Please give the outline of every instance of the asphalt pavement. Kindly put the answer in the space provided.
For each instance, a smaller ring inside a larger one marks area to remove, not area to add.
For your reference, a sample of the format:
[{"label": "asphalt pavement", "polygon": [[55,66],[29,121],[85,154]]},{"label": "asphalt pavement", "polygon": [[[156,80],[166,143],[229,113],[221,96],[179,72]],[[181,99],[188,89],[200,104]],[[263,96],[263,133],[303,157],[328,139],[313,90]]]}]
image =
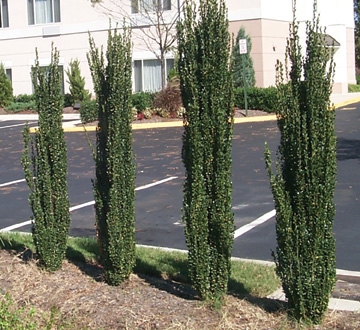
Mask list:
[{"label": "asphalt pavement", "polygon": [[[136,187],[141,188],[136,195],[136,239],[139,244],[186,249],[183,225],[181,221],[182,193],[182,185],[184,178],[184,170],[181,159],[181,147],[182,127],[169,127],[138,130],[134,130],[134,151],[137,156],[137,170]],[[234,128],[233,149],[233,209],[237,231],[247,225],[251,229],[237,237],[234,242],[233,256],[251,259],[272,260],[271,251],[276,248],[275,225],[275,218],[270,216],[264,221],[260,219],[264,215],[269,214],[274,208],[264,161],[264,143],[268,142],[274,158],[279,141],[279,134],[275,121],[236,124]],[[359,219],[360,173],[360,103],[347,105],[337,110],[336,129],[338,137],[338,180],[335,196],[337,209],[334,228],[334,232],[337,242],[337,268],[360,271],[360,223]],[[21,132],[24,122],[20,121],[0,121],[0,151],[2,161],[0,163],[0,197],[2,210],[0,218],[0,229],[29,220],[31,213],[27,202],[28,190],[25,182],[16,182],[24,178],[20,162],[22,150],[22,141]],[[65,133],[68,148],[69,198],[72,207],[93,201],[91,178],[94,179],[94,163],[85,133]],[[91,236],[95,235],[93,206],[88,205],[71,212],[72,222],[70,234],[77,236]],[[18,227],[18,231],[30,231],[30,225]],[[96,133],[89,132],[90,139],[94,142]],[[169,181],[160,183],[166,177]],[[147,187],[150,182],[156,185]],[[31,125],[36,125],[36,119]]]}]

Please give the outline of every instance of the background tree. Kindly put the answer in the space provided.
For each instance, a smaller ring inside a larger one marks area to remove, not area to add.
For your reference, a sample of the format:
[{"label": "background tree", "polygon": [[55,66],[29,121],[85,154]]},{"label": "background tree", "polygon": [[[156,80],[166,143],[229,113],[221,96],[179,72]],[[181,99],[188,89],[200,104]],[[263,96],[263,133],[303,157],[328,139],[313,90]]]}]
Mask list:
[{"label": "background tree", "polygon": [[97,96],[98,112],[98,127],[96,135],[96,153],[95,157],[96,169],[96,176],[94,184],[97,235],[105,271],[105,280],[112,285],[118,285],[129,277],[135,263],[135,167],[133,158],[131,125],[132,121],[132,106],[131,102],[132,84],[131,78],[132,74],[131,41],[130,30],[124,27],[123,34],[119,34],[116,28],[113,33],[109,30],[106,56],[96,48],[94,40],[90,37],[90,50],[88,58],[94,85],[94,89]]},{"label": "background tree", "polygon": [[[255,76],[255,72],[253,66],[253,61],[251,57],[251,50],[252,46],[251,37],[247,35],[243,26],[239,30],[236,38],[236,42],[232,54],[233,65],[234,79],[234,83],[235,87],[244,87],[244,76],[243,71],[245,66],[245,71],[246,87],[254,87],[256,82]],[[240,50],[239,43],[240,39],[247,39],[247,54],[240,54]]]},{"label": "background tree", "polygon": [[356,63],[356,67],[359,71],[360,69],[360,0],[354,0],[354,13],[355,29],[354,33],[355,35],[355,47]]},{"label": "background tree", "polygon": [[[101,0],[92,0],[92,2],[101,8],[111,17],[115,19],[125,18],[132,27],[133,35],[140,40],[147,50],[151,51],[160,62],[161,72],[161,87],[163,91],[166,86],[166,55],[172,50],[176,40],[176,25],[179,18],[180,8],[175,12],[171,10],[173,5],[171,0],[109,0],[105,3]],[[130,7],[128,2],[131,2]]]},{"label": "background tree", "polygon": [[76,102],[82,102],[90,99],[90,95],[89,91],[85,89],[85,78],[81,76],[80,65],[80,64],[79,60],[75,59],[76,60],[71,60],[69,64],[69,68],[66,71],[66,72],[68,79],[70,93],[71,97],[70,100],[73,106]]},{"label": "background tree", "polygon": [[186,240],[188,248],[189,272],[193,285],[202,299],[217,299],[225,294],[230,273],[230,262],[233,240],[233,215],[231,211],[232,190],[231,179],[231,151],[233,124],[233,82],[230,64],[230,39],[228,28],[227,12],[224,0],[200,0],[198,15],[195,5],[189,0],[185,0],[184,18],[178,26],[179,61],[178,66],[183,104],[186,110],[182,155],[185,167],[184,200],[183,204]]},{"label": "background tree", "polygon": [[13,99],[13,91],[11,83],[6,74],[5,69],[2,63],[0,63],[0,107],[4,107],[10,104],[10,103]]},{"label": "background tree", "polygon": [[[266,163],[269,173],[276,211],[276,229],[278,245],[274,256],[279,277],[288,300],[289,313],[298,320],[303,320],[319,323],[328,306],[329,299],[336,280],[335,257],[335,243],[332,231],[335,213],[334,196],[337,166],[336,161],[336,138],[334,130],[335,111],[330,102],[334,71],[333,50],[326,46],[323,30],[319,26],[319,18],[316,13],[316,2],[315,0],[313,21],[307,23],[306,56],[302,56],[299,43],[298,24],[294,16],[287,47],[285,67],[278,62],[276,83],[278,94],[278,125],[281,135],[277,171],[274,175],[271,168],[270,151],[266,149]],[[286,71],[290,65],[290,72]]]},{"label": "background tree", "polygon": [[[39,64],[37,50],[36,54],[36,61],[32,71],[32,78],[36,103],[39,115],[39,128],[32,140],[27,126],[23,131],[25,148],[22,158],[22,163],[27,183],[30,189],[29,201],[34,221],[32,231],[37,254],[41,266],[50,271],[60,269],[65,256],[68,234],[70,225],[69,202],[67,192],[67,152],[62,125],[62,114],[63,108],[61,90],[62,76],[59,69],[59,52],[54,48],[51,54],[51,62],[46,71],[41,68]],[[31,155],[29,149],[29,143],[32,147]]]}]

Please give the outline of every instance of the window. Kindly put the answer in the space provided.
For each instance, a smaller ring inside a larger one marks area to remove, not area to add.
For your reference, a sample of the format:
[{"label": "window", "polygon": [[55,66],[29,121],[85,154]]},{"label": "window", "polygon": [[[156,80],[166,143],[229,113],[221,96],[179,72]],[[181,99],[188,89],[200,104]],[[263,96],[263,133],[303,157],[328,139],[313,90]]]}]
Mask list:
[{"label": "window", "polygon": [[171,0],[131,0],[131,10],[132,14],[135,14],[141,12],[153,12],[165,10],[171,10]]},{"label": "window", "polygon": [[60,0],[28,0],[28,21],[29,25],[40,24],[44,24],[56,22],[60,22]]},{"label": "window", "polygon": [[[155,91],[159,91],[161,88],[161,67],[160,60],[155,59],[153,60],[134,60],[134,86],[135,92],[146,91],[154,92]],[[165,63],[166,65],[165,70],[166,68],[166,77],[168,74],[170,69],[174,67],[174,59],[166,59]]]},{"label": "window", "polygon": [[8,7],[8,3],[7,0],[0,0],[0,28],[7,27],[9,27]]},{"label": "window", "polygon": [[7,77],[10,81],[12,84],[12,69],[5,69],[5,70]]}]

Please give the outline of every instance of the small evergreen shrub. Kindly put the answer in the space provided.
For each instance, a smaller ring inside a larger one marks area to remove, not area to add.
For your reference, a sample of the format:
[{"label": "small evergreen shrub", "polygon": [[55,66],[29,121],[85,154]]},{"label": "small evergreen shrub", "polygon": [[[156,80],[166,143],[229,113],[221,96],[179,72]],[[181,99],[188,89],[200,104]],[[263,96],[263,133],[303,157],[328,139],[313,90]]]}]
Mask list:
[{"label": "small evergreen shrub", "polygon": [[[33,139],[30,135],[29,128],[25,127],[23,133],[25,146],[22,160],[26,181],[30,190],[29,201],[33,216],[33,221],[32,233],[35,246],[40,265],[50,272],[61,268],[65,254],[70,223],[69,202],[67,192],[67,152],[62,125],[62,114],[63,108],[61,92],[61,74],[59,68],[59,53],[55,47],[51,54],[51,62],[46,73],[40,68],[37,50],[36,53],[36,62],[32,72],[32,78],[35,94],[36,103],[39,115],[39,128]],[[31,152],[28,148],[31,144]]]},{"label": "small evergreen shrub", "polygon": [[5,107],[10,104],[13,99],[13,89],[11,83],[6,74],[5,69],[2,63],[0,63],[0,107]]},{"label": "small evergreen shrub", "polygon": [[132,106],[136,108],[138,112],[139,113],[143,112],[146,108],[150,108],[152,105],[153,100],[156,94],[154,93],[144,92],[140,92],[132,95]]},{"label": "small evergreen shrub", "polygon": [[180,86],[179,87],[180,82],[178,78],[174,77],[168,84],[166,88],[158,93],[155,98],[151,107],[165,110],[169,115],[170,117],[175,118],[177,117],[177,113],[182,106],[182,101],[181,97]]},{"label": "small evergreen shrub", "polygon": [[64,107],[72,107],[74,104],[73,99],[71,95],[72,94],[67,93],[63,95],[64,103]]},{"label": "small evergreen shrub", "polygon": [[[272,113],[277,110],[277,92],[275,87],[260,88],[258,87],[253,87],[251,88],[247,88],[248,102],[248,109],[256,110],[260,110]],[[239,87],[234,90],[235,98],[235,106],[240,109],[244,109],[245,107],[244,88]]]},{"label": "small evergreen shrub", "polygon": [[349,93],[353,93],[360,92],[360,85],[353,84],[349,84],[348,87],[348,91]]},{"label": "small evergreen shrub", "polygon": [[314,16],[312,22],[307,22],[306,54],[303,58],[300,46],[298,27],[295,17],[295,10],[287,47],[285,65],[277,62],[278,124],[281,135],[278,155],[277,172],[273,174],[270,152],[267,147],[265,154],[267,168],[269,173],[276,211],[276,223],[277,245],[275,257],[277,272],[288,300],[289,314],[296,319],[317,324],[321,321],[324,314],[327,309],[330,296],[336,281],[335,254],[335,242],[333,234],[333,225],[335,213],[334,195],[337,169],[336,155],[335,110],[330,101],[334,73],[333,50],[326,45],[324,32],[319,26],[319,18],[316,14],[316,0],[314,6]]},{"label": "small evergreen shrub", "polygon": [[7,107],[6,105],[5,110],[8,112],[13,112],[15,113],[20,112],[26,110],[37,111],[36,103],[35,101],[31,101],[29,102],[11,102]]},{"label": "small evergreen shrub", "polygon": [[178,66],[182,99],[186,110],[183,140],[182,156],[185,168],[183,211],[186,241],[189,252],[188,256],[189,274],[193,286],[202,299],[214,301],[221,298],[226,292],[231,270],[231,256],[233,240],[234,219],[231,209],[232,194],[231,175],[231,152],[233,125],[233,79],[230,64],[230,36],[228,30],[227,12],[224,0],[200,0],[198,15],[192,0],[185,0],[184,5],[184,18],[178,25],[178,49],[179,55]]},{"label": "small evergreen shrub", "polygon": [[135,168],[133,152],[132,119],[133,115],[131,102],[132,84],[131,33],[129,28],[124,27],[121,35],[116,28],[112,34],[110,27],[108,34],[107,50],[105,54],[96,48],[94,40],[90,37],[90,51],[87,56],[94,84],[94,89],[97,97],[98,113],[98,128],[96,134],[96,151],[95,155],[96,173],[94,188],[97,236],[105,273],[105,281],[111,285],[118,285],[129,277],[135,264]]},{"label": "small evergreen shrub", "polygon": [[81,76],[80,65],[80,64],[79,60],[75,59],[76,60],[71,60],[69,64],[69,68],[66,71],[66,72],[68,79],[70,94],[70,100],[71,105],[73,105],[77,102],[82,102],[90,99],[90,95],[89,91],[85,89],[85,78]]},{"label": "small evergreen shrub", "polygon": [[83,124],[91,122],[96,121],[98,117],[98,106],[96,100],[86,100],[81,103],[80,110],[80,117],[81,121]]},{"label": "small evergreen shrub", "polygon": [[20,94],[16,96],[15,95],[13,102],[18,103],[29,103],[36,100],[34,94],[29,94],[31,95],[25,94]]}]

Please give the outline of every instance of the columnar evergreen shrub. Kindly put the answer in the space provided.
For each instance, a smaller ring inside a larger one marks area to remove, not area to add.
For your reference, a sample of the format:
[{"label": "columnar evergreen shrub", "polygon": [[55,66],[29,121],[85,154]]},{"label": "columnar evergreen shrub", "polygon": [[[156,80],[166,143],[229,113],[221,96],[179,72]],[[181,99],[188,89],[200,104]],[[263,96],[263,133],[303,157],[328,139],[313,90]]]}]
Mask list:
[{"label": "columnar evergreen shrub", "polygon": [[[251,57],[251,50],[252,46],[251,37],[247,35],[244,27],[242,26],[239,30],[236,38],[236,42],[232,54],[233,65],[234,79],[234,83],[235,87],[244,87],[246,82],[246,87],[254,87],[256,82],[254,69],[253,65],[253,61]],[[247,43],[247,54],[240,54],[240,39],[246,39]],[[245,69],[245,81],[244,78],[244,67]]]},{"label": "columnar evergreen shrub", "polygon": [[0,107],[5,107],[10,104],[13,99],[13,89],[11,83],[6,74],[5,69],[2,63],[0,63]]},{"label": "columnar evergreen shrub", "polygon": [[[59,61],[59,52],[54,48],[51,54],[51,62],[46,73],[40,68],[37,53],[35,65],[32,71],[32,78],[36,103],[39,115],[39,128],[34,138],[30,137],[28,126],[23,131],[25,148],[22,158],[22,163],[27,183],[30,189],[29,201],[34,221],[32,231],[37,253],[41,266],[50,271],[60,269],[65,255],[70,222],[69,205],[67,190],[67,150],[62,127],[62,116],[61,75],[58,65]],[[29,143],[32,150],[30,154]]]},{"label": "columnar evergreen shrub", "polygon": [[96,135],[97,139],[95,162],[96,162],[96,178],[94,184],[94,189],[96,216],[96,225],[99,244],[105,270],[105,280],[112,285],[118,285],[130,276],[135,262],[135,212],[134,208],[135,194],[135,167],[132,148],[132,131],[131,127],[132,115],[131,92],[132,94],[131,46],[130,30],[124,27],[122,35],[115,29],[113,35],[109,29],[106,55],[96,48],[94,40],[90,37],[90,50],[88,58],[97,98],[99,123]]},{"label": "columnar evergreen shrub", "polygon": [[231,211],[232,188],[231,181],[231,149],[233,125],[233,82],[230,64],[230,40],[228,29],[227,11],[223,0],[200,0],[198,15],[195,6],[190,0],[186,0],[184,6],[184,18],[178,26],[179,61],[178,66],[182,98],[185,109],[182,158],[187,172],[184,185],[183,220],[186,224],[185,229],[186,240],[189,251],[189,274],[194,287],[202,299],[217,299],[226,293],[230,270],[230,262],[233,239],[233,215]]},{"label": "columnar evergreen shrub", "polygon": [[316,13],[316,2],[314,3],[314,19],[307,23],[306,56],[302,56],[299,43],[298,24],[294,18],[287,47],[285,68],[278,62],[277,69],[278,113],[278,125],[281,135],[277,168],[277,174],[272,174],[270,152],[266,149],[266,163],[271,181],[271,186],[275,202],[277,223],[276,228],[278,246],[274,255],[278,274],[281,279],[283,288],[288,300],[289,313],[298,320],[303,320],[319,323],[328,305],[329,298],[335,283],[336,274],[335,263],[335,243],[332,231],[335,212],[334,195],[337,168],[336,161],[336,137],[334,131],[335,110],[330,104],[330,98],[334,69],[332,48],[326,47],[323,31],[319,26],[319,18]]},{"label": "columnar evergreen shrub", "polygon": [[71,60],[69,64],[69,68],[66,71],[66,72],[68,79],[70,95],[71,95],[70,100],[73,106],[76,102],[82,102],[90,99],[90,95],[88,90],[85,89],[85,78],[81,76],[80,65],[80,64],[79,60],[75,59],[76,60]]}]

